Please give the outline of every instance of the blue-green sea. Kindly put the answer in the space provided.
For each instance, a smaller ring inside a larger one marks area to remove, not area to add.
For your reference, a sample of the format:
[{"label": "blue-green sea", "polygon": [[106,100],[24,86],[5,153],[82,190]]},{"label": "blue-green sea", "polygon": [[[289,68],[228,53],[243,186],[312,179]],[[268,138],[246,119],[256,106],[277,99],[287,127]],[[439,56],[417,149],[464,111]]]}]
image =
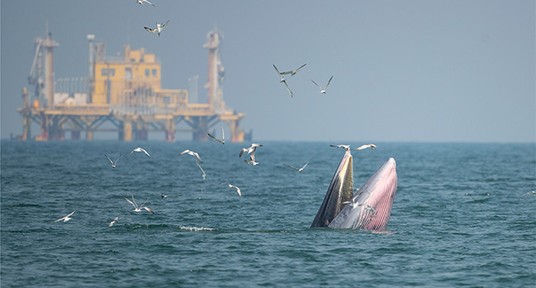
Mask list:
[{"label": "blue-green sea", "polygon": [[[365,143],[263,142],[256,154],[257,166],[248,165],[238,156],[240,149],[251,143],[141,142],[27,142],[1,141],[1,287],[412,287],[536,287],[536,144],[377,143],[377,150],[354,151],[354,186],[359,187],[391,156],[397,160],[398,185],[387,233],[350,230],[310,229],[310,225],[323,199],[332,176],[343,154],[341,149],[331,148],[328,144],[351,144],[355,147]],[[206,175],[205,181],[190,155],[177,156],[186,148],[199,152]],[[132,197],[154,210],[154,214],[136,213],[126,199]],[[145,148],[151,156],[129,152],[138,145]],[[113,169],[104,154],[114,158],[124,155]],[[309,162],[303,173],[298,173],[284,164],[300,167]],[[228,187],[229,182],[241,188],[242,197]],[[73,211],[72,221],[54,222]],[[114,217],[119,217],[118,223],[108,228]]]}]

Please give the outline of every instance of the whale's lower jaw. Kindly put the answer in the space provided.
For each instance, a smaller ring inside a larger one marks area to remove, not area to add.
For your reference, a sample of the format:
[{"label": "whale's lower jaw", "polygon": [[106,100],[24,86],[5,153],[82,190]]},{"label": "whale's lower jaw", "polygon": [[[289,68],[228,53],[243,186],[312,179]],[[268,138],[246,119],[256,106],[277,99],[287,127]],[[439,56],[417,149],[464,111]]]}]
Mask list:
[{"label": "whale's lower jaw", "polygon": [[331,222],[342,210],[346,204],[342,204],[351,200],[353,191],[353,161],[350,151],[346,151],[333,177],[325,196],[324,200],[317,213],[310,227],[327,227]]}]

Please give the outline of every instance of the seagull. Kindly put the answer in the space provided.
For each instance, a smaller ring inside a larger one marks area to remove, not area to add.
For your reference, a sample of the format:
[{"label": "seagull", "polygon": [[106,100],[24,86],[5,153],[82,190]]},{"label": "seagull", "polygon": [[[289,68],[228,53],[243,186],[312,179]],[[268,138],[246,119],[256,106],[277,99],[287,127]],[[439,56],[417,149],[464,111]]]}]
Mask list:
[{"label": "seagull", "polygon": [[161,198],[163,199],[167,199],[168,196],[162,193],[161,194]]},{"label": "seagull", "polygon": [[261,144],[252,143],[250,147],[244,148],[242,148],[239,154],[239,157],[242,157],[243,153],[245,153],[245,152],[250,155],[251,160],[255,161],[254,156],[254,154],[257,148],[264,146]]},{"label": "seagull", "polygon": [[71,220],[72,219],[71,216],[76,212],[74,211],[65,216],[61,218],[54,221],[55,222],[64,221],[62,222],[67,222]]},{"label": "seagull", "polygon": [[325,94],[326,94],[327,89],[333,77],[334,76],[331,76],[327,83],[325,87],[322,87],[313,80],[311,79],[312,82],[320,89],[320,93]]},{"label": "seagull", "polygon": [[146,3],[152,5],[154,8],[155,6],[155,5],[149,1],[147,0],[137,0],[137,3],[141,5]]},{"label": "seagull", "polygon": [[118,160],[124,155],[122,154],[114,161],[108,156],[105,154],[104,154],[109,161],[110,161],[112,168],[116,168]]},{"label": "seagull", "polygon": [[376,145],[374,144],[365,144],[363,145],[362,145],[356,148],[355,150],[363,150],[369,148],[373,150],[377,149],[376,148]]},{"label": "seagull", "polygon": [[234,185],[230,184],[228,184],[228,187],[234,189],[236,189],[234,190],[238,193],[239,197],[243,196],[241,195],[241,191],[240,188]]},{"label": "seagull", "polygon": [[150,157],[150,155],[146,150],[141,147],[138,147],[134,149],[129,153],[131,154],[135,152],[144,153],[149,157]]},{"label": "seagull", "polygon": [[156,27],[155,28],[151,28],[146,26],[144,28],[145,30],[152,33],[157,33],[159,37],[160,35],[160,34],[164,28],[165,27],[166,27],[169,21],[169,20],[164,23],[156,23]]},{"label": "seagull", "polygon": [[207,135],[216,141],[222,144],[225,144],[225,138],[224,131],[223,127],[221,128],[222,134],[222,139],[217,138],[213,135],[211,133],[207,133],[209,134]]},{"label": "seagull", "polygon": [[347,151],[351,150],[350,149],[350,145],[346,145],[341,144],[337,145],[330,145],[330,147],[333,147],[345,149]]},{"label": "seagull", "polygon": [[111,227],[119,221],[119,217],[116,217],[109,223],[108,227]]},{"label": "seagull", "polygon": [[143,209],[152,214],[154,214],[153,210],[149,208],[144,206],[147,201],[146,199],[139,207],[137,204],[135,200],[133,194],[132,196],[132,200],[125,198],[126,201],[131,204],[134,208],[134,210],[133,211],[138,213],[142,211],[142,209]]},{"label": "seagull", "polygon": [[283,164],[293,169],[297,170],[298,173],[302,173],[305,168],[309,163],[308,161],[307,163],[306,163],[300,168],[295,167],[287,164]]},{"label": "seagull", "polygon": [[279,70],[273,63],[273,66],[279,75],[280,77],[280,83],[284,83],[286,87],[289,94],[289,96],[293,97],[293,93],[291,89],[290,89],[286,80],[283,73],[279,71]]},{"label": "seagull", "polygon": [[290,70],[291,71],[280,72],[280,74],[285,75],[291,74],[289,75],[293,76],[301,69],[307,65],[308,64],[304,64],[302,65],[296,69]]},{"label": "seagull", "polygon": [[183,151],[178,155],[182,155],[187,154],[193,156],[196,160],[198,162],[202,163],[202,161],[198,153],[188,149],[187,149]]}]

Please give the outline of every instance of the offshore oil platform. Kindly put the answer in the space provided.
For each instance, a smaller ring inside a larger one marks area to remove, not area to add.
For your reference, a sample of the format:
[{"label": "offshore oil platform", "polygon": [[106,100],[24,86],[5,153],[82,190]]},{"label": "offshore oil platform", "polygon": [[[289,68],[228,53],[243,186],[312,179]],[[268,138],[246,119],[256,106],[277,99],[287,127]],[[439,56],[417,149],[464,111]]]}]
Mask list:
[{"label": "offshore oil platform", "polygon": [[[34,89],[31,97],[26,87],[22,88],[23,107],[18,109],[23,118],[23,132],[19,139],[24,141],[33,139],[37,141],[62,140],[66,138],[66,132],[70,132],[70,138],[74,140],[82,139],[84,133],[86,140],[94,140],[94,132],[116,132],[119,140],[125,141],[140,140],[148,140],[149,131],[160,131],[164,133],[166,141],[174,141],[176,133],[180,131],[191,132],[193,141],[207,141],[208,131],[221,121],[227,125],[231,136],[229,140],[233,142],[241,142],[250,137],[251,133],[246,134],[239,126],[239,122],[246,115],[227,108],[223,99],[222,88],[224,69],[220,59],[219,48],[222,37],[218,31],[210,31],[207,36],[207,42],[202,46],[208,50],[208,80],[205,86],[207,90],[207,103],[190,103],[190,92],[186,89],[161,89],[161,66],[155,54],[148,53],[143,49],[133,50],[126,44],[122,57],[106,57],[104,43],[94,41],[95,35],[87,35],[89,46],[89,76],[85,77],[58,79],[54,78],[54,49],[58,44],[48,32],[46,38],[36,38],[34,59],[29,76],[29,85]],[[40,127],[40,133],[32,139],[31,128],[33,122]],[[178,125],[186,126],[179,130]]]}]

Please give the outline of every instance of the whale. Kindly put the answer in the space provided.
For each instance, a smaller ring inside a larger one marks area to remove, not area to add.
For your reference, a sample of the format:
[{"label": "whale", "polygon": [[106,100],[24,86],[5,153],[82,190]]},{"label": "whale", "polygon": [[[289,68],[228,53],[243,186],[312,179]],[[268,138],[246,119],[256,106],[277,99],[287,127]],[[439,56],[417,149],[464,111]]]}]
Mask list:
[{"label": "whale", "polygon": [[310,227],[324,227],[336,229],[358,229],[376,231],[385,231],[390,218],[392,207],[397,190],[398,180],[396,169],[396,161],[392,157],[385,161],[377,171],[363,184],[355,195],[353,195],[353,165],[352,157],[348,149],[340,162],[329,186],[323,201]]}]

